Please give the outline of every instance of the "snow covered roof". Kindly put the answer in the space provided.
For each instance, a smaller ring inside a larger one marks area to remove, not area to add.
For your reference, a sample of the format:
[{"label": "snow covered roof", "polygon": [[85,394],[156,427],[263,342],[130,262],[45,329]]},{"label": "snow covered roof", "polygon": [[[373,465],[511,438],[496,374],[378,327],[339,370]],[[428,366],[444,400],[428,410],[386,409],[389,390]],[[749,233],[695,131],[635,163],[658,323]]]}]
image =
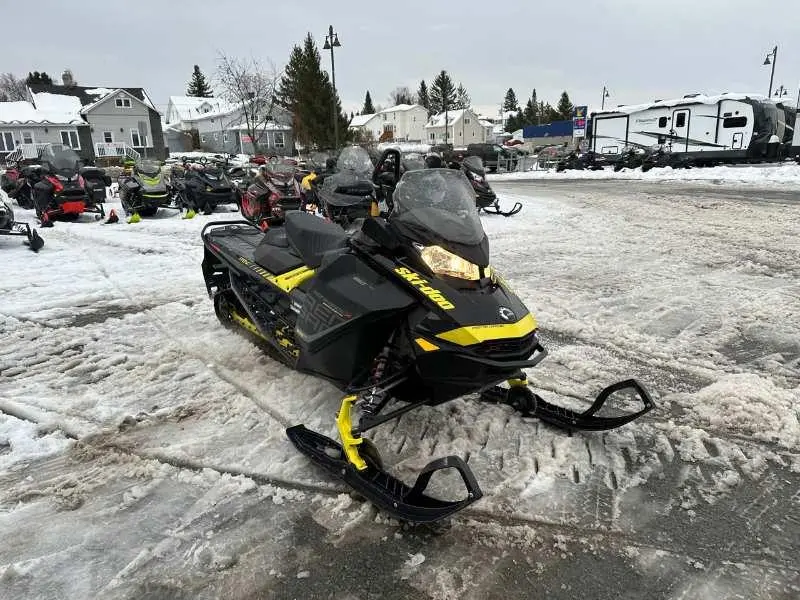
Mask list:
[{"label": "snow covered roof", "polygon": [[492,128],[496,125],[494,123],[488,120],[483,119],[479,119],[479,122],[483,127]]},{"label": "snow covered roof", "polygon": [[[471,109],[457,109],[448,111],[447,116],[447,124],[451,126],[457,122],[467,113],[474,117],[475,115]],[[445,127],[445,113],[444,112],[431,116],[428,122],[425,126],[426,128],[441,127]]]},{"label": "snow covered roof", "polygon": [[392,107],[383,110],[378,113],[379,114],[410,110],[416,107],[422,107],[418,104],[399,104]]},{"label": "snow covered roof", "polygon": [[355,115],[351,120],[348,127],[360,127],[365,125],[377,115],[375,112],[371,114],[359,115]]},{"label": "snow covered roof", "polygon": [[215,117],[230,114],[240,107],[221,98],[210,98],[187,96],[170,96],[168,113],[171,118],[173,111],[181,121],[189,121]]},{"label": "snow covered roof", "polygon": [[77,98],[43,93],[34,95],[35,104],[26,101],[8,102],[0,102],[0,123],[13,124],[82,124],[86,122],[80,117],[81,104]]},{"label": "snow covered roof", "polygon": [[80,86],[66,86],[51,84],[30,84],[28,88],[32,96],[44,93],[63,96],[69,96],[77,98],[82,106],[96,105],[101,100],[110,94],[120,90],[123,90],[144,104],[150,109],[155,110],[155,106],[144,89],[127,87],[123,88],[92,87]]},{"label": "snow covered roof", "polygon": [[[291,127],[290,125],[272,121],[271,121],[253,128],[257,131],[290,131]],[[247,130],[248,128],[247,123],[241,123],[241,124],[228,127],[227,129],[234,130]]]},{"label": "snow covered roof", "polygon": [[660,100],[649,103],[645,103],[633,105],[622,105],[603,111],[599,111],[593,114],[630,114],[644,110],[658,108],[669,108],[682,105],[709,104],[715,104],[723,100],[743,100],[747,99],[760,100],[768,100],[766,96],[758,94],[734,93],[726,93],[715,95],[706,95],[700,94],[684,96],[683,98]]}]

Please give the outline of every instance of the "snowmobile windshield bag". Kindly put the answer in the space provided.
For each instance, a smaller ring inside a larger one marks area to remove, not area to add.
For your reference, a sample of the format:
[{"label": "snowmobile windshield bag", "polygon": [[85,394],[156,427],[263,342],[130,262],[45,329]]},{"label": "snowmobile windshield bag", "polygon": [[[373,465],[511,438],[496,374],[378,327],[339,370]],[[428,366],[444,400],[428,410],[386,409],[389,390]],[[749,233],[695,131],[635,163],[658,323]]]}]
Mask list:
[{"label": "snowmobile windshield bag", "polygon": [[475,192],[464,174],[460,171],[445,169],[426,169],[406,172],[400,180],[393,195],[394,208],[391,218],[393,223],[414,231],[426,231],[435,232],[443,241],[465,246],[476,246],[486,237],[475,204]]}]

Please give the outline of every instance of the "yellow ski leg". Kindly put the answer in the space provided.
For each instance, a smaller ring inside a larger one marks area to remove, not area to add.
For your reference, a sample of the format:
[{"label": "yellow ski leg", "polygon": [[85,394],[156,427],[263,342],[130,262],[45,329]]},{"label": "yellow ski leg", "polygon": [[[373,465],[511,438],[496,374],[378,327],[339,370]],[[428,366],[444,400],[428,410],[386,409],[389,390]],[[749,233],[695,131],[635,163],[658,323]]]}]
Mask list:
[{"label": "yellow ski leg", "polygon": [[357,446],[361,444],[364,439],[352,435],[351,408],[358,397],[354,395],[350,395],[344,397],[338,414],[336,418],[337,427],[346,459],[360,471],[367,469],[367,464],[360,456]]}]

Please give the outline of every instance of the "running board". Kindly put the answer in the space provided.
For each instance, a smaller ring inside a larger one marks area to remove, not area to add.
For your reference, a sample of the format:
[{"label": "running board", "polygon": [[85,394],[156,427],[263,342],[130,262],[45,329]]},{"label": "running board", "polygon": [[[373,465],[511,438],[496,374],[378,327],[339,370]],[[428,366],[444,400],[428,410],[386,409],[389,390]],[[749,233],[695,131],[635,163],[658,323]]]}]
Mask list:
[{"label": "running board", "polygon": [[[414,485],[410,487],[395,477],[373,466],[360,471],[345,459],[342,447],[330,438],[308,429],[303,425],[296,425],[285,430],[292,444],[316,464],[342,480],[356,492],[364,497],[381,510],[399,520],[414,523],[432,523],[451,516],[481,498],[483,494],[473,474],[466,463],[458,456],[449,456],[432,461],[421,471]],[[434,498],[424,493],[434,473],[447,468],[456,469],[463,480],[467,493],[466,497],[459,501],[445,501]]]}]

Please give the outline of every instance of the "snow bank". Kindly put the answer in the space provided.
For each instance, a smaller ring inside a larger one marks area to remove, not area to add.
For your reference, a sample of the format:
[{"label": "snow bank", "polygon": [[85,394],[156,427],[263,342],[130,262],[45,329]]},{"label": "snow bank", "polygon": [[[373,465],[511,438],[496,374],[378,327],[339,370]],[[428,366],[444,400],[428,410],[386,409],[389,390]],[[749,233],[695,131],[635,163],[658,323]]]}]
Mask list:
[{"label": "snow bank", "polygon": [[630,180],[653,181],[694,181],[718,183],[732,183],[754,185],[765,187],[783,187],[800,183],[800,165],[794,163],[786,164],[726,166],[690,169],[655,168],[645,173],[638,169],[615,172],[610,168],[596,171],[585,171],[571,170],[559,173],[554,170],[540,170],[495,174],[487,175],[490,181],[509,181],[546,179],[569,180]]}]

